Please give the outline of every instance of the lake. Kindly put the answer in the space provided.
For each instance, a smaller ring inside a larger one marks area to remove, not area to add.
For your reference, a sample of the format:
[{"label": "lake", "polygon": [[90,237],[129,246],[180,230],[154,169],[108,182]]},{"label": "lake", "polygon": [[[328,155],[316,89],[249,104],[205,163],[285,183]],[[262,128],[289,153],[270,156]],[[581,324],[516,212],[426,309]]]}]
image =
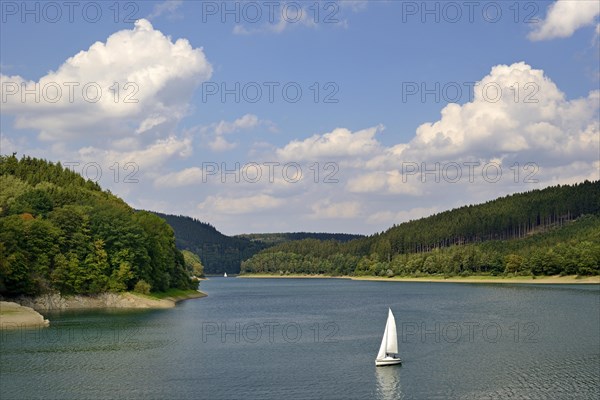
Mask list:
[{"label": "lake", "polygon": [[[559,399],[600,399],[600,291],[598,285],[531,285],[353,281],[342,279],[253,279],[213,278],[200,284],[209,297],[185,301],[170,310],[70,312],[48,314],[51,328],[2,332],[0,360],[0,397],[4,399],[311,399],[480,399],[484,398]],[[396,316],[401,366],[375,367],[374,363],[390,306]]]}]

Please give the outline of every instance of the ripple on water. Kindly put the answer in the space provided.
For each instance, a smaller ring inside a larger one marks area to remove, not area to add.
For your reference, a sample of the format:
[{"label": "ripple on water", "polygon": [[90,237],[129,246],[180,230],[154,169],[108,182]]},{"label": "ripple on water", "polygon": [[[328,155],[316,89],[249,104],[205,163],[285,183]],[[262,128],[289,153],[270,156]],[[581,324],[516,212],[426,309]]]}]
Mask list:
[{"label": "ripple on water", "polygon": [[506,398],[517,399],[600,399],[600,354],[591,354],[583,357],[550,358],[546,357],[544,359],[518,365],[512,365],[510,369],[503,369],[504,373],[498,377],[498,382],[505,382],[490,392],[481,391],[470,393],[461,398],[468,399],[502,399]]}]

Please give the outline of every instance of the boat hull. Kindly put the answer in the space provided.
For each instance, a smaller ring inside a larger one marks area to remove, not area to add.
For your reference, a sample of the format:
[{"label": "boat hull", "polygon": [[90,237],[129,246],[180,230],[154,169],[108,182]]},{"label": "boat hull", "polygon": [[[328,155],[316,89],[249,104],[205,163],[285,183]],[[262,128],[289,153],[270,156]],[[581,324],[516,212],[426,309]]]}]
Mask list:
[{"label": "boat hull", "polygon": [[376,359],[375,361],[375,365],[378,366],[385,366],[401,364],[401,362],[402,362],[400,358],[392,357],[385,357],[387,358],[380,359]]}]

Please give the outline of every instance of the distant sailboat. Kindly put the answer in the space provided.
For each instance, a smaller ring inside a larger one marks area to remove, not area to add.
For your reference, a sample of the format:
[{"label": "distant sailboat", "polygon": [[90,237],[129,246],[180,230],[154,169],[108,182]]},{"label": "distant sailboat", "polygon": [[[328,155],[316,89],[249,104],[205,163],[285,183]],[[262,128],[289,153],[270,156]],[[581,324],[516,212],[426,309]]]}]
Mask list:
[{"label": "distant sailboat", "polygon": [[397,330],[394,316],[390,307],[386,325],[380,348],[375,361],[376,366],[383,366],[400,364],[401,360],[398,356]]},{"label": "distant sailboat", "polygon": [[227,273],[225,271],[224,275],[225,279],[227,277]]}]

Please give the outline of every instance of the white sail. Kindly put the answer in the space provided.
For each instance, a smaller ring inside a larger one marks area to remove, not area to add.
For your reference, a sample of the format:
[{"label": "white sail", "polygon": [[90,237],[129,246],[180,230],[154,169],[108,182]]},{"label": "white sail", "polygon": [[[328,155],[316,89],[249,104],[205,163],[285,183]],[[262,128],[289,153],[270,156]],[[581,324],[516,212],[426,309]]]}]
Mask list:
[{"label": "white sail", "polygon": [[391,310],[389,308],[388,316],[381,344],[377,355],[377,359],[381,359],[385,358],[387,354],[398,354],[397,336],[395,319]]},{"label": "white sail", "polygon": [[401,359],[397,356],[398,352],[397,333],[395,319],[390,307],[388,312],[388,316],[382,340],[375,362],[376,366],[392,365],[401,364]]},{"label": "white sail", "polygon": [[224,276],[225,277],[227,277],[227,273],[225,271]]},{"label": "white sail", "polygon": [[377,359],[382,359],[386,357],[386,353],[388,336],[389,316],[387,321],[382,340],[377,357]]},{"label": "white sail", "polygon": [[388,319],[386,326],[387,341],[386,350],[387,354],[398,354],[397,332],[395,320],[394,316],[390,308],[389,310]]}]

